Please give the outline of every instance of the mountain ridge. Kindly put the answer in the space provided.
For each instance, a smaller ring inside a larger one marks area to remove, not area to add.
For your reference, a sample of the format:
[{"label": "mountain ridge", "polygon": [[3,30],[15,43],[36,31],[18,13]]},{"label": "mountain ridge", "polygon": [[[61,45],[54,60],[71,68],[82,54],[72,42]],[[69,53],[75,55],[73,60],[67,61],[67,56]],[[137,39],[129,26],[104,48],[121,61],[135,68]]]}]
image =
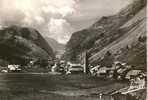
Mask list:
[{"label": "mountain ridge", "polygon": [[[113,45],[117,45],[119,41],[122,44],[118,47],[122,48],[126,48],[128,46],[134,46],[128,51],[135,52],[131,50],[136,47],[133,47],[138,44],[138,46],[141,46],[142,45],[141,41],[140,44],[138,40],[141,36],[141,38],[145,38],[146,34],[146,22],[145,24],[146,16],[146,7],[145,9],[146,4],[146,0],[134,0],[134,2],[130,4],[126,7],[116,14],[111,16],[104,16],[91,26],[89,28],[73,33],[71,38],[67,44],[66,47],[67,54],[64,55],[70,58],[68,58],[68,60],[74,60],[78,59],[84,51],[87,51],[89,54],[89,60],[91,64],[96,64],[100,63],[101,59],[103,59],[106,52],[110,51],[110,52],[119,50],[113,49],[116,47]],[[144,32],[139,34],[136,32],[139,32],[138,29],[142,31],[140,32]],[[122,37],[124,40],[124,37],[126,41],[123,43],[122,42]],[[128,39],[130,42],[130,43],[125,42],[127,41]],[[115,54],[112,55],[116,58]],[[143,59],[145,62],[145,57]],[[135,41],[133,42],[131,42],[131,41]],[[127,44],[126,45],[126,46],[123,45]],[[145,45],[142,46],[145,47]],[[128,52],[125,53],[128,54]]]}]

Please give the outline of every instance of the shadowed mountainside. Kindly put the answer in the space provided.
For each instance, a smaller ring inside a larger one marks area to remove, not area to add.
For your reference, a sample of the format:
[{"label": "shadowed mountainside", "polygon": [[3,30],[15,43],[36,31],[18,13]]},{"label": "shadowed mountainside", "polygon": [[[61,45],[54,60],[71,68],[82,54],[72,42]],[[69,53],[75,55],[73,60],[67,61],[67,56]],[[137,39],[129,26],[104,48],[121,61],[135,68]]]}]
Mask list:
[{"label": "shadowed mountainside", "polygon": [[32,59],[46,59],[53,58],[54,56],[52,48],[51,48],[45,40],[40,34],[37,30],[31,28],[15,26],[11,26],[0,30],[0,58],[9,62],[10,63],[14,63],[23,64]]}]

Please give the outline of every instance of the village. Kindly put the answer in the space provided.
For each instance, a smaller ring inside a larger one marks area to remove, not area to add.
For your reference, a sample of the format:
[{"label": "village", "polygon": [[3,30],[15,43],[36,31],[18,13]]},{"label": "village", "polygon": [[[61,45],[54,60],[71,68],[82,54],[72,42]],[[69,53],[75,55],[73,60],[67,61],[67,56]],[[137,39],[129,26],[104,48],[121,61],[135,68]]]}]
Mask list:
[{"label": "village", "polygon": [[[48,67],[47,65],[46,70],[48,69],[48,72],[44,73],[40,73],[43,74],[47,74],[64,75],[88,75],[95,78],[100,78],[100,77],[104,79],[111,80],[115,80],[120,82],[124,82],[128,83],[128,86],[115,91],[113,91],[109,94],[111,95],[115,95],[119,93],[123,94],[124,95],[135,92],[146,89],[146,72],[143,70],[138,69],[134,68],[134,66],[129,65],[125,63],[119,61],[115,61],[112,65],[113,66],[108,67],[99,65],[95,66],[91,66],[90,63],[87,67],[84,63],[82,66],[82,64],[66,62],[63,60],[58,60],[60,61],[56,61],[54,65],[50,67]],[[6,67],[1,67],[1,73],[24,73],[21,68],[23,68],[19,65],[9,65]],[[30,60],[29,66],[28,64],[29,68],[30,68],[34,66],[35,62],[31,61]]]},{"label": "village", "polygon": [[147,19],[146,15],[147,1],[145,0],[71,0],[0,0],[0,68],[0,100],[147,100],[147,42],[146,25]]}]

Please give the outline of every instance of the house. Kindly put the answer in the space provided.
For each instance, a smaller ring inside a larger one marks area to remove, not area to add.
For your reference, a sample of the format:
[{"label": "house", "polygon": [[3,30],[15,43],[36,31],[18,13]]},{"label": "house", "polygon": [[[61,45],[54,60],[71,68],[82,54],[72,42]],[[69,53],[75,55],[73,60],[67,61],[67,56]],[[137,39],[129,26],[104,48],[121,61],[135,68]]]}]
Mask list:
[{"label": "house", "polygon": [[21,71],[20,66],[18,65],[8,65],[8,72],[17,72]]},{"label": "house", "polygon": [[5,73],[9,72],[8,71],[7,67],[0,66],[0,72]]},{"label": "house", "polygon": [[96,75],[98,71],[101,66],[99,65],[98,65],[94,67],[91,67],[90,72],[94,77]]},{"label": "house", "polygon": [[104,76],[109,75],[109,71],[110,72],[112,68],[108,68],[104,66],[105,67],[100,67],[98,71],[97,72],[97,76]]},{"label": "house", "polygon": [[133,75],[131,80],[130,78],[130,86],[129,90],[134,89],[144,89],[146,86],[146,78],[140,71],[137,76],[137,73],[133,78]]},{"label": "house", "polygon": [[129,80],[133,77],[136,76],[141,73],[141,70],[131,70],[126,74],[125,78]]}]

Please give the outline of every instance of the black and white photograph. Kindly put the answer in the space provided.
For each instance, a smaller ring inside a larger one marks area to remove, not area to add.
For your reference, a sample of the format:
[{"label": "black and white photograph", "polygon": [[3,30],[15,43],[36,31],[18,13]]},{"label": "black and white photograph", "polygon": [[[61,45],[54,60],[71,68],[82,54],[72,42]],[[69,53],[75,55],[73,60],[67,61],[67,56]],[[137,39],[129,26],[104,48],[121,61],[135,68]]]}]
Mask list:
[{"label": "black and white photograph", "polygon": [[147,53],[147,17],[147,0],[0,0],[0,100],[147,100]]}]

